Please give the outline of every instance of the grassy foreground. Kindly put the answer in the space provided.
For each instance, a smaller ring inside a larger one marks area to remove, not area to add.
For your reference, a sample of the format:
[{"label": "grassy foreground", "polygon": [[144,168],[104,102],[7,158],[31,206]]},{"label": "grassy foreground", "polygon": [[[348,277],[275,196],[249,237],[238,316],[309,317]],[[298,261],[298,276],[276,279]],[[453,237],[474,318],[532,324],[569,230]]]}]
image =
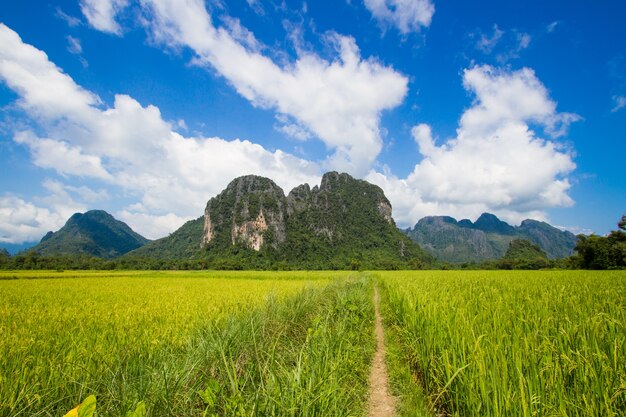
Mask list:
[{"label": "grassy foreground", "polygon": [[[369,282],[345,278],[349,273],[261,273],[255,272],[225,273],[59,273],[46,273],[55,279],[20,279],[0,280],[0,334],[0,416],[61,416],[90,394],[97,395],[99,416],[123,416],[143,400],[150,416],[247,415],[358,415],[366,392],[367,368],[373,344],[370,339],[372,317]],[[24,273],[20,276],[10,273],[8,278],[45,278],[46,274]],[[330,280],[339,277],[345,279],[329,285]]]},{"label": "grassy foreground", "polygon": [[412,382],[402,374],[402,366],[395,366],[396,391],[405,397],[403,402],[417,405],[402,409],[402,415],[421,415],[420,402],[411,397],[412,393],[425,391],[432,413],[457,416],[620,416],[626,415],[626,273],[622,271],[609,272],[571,271],[478,271],[470,272],[440,271],[386,272],[379,274],[384,288],[385,316],[400,347],[400,355],[413,378]]},{"label": "grassy foreground", "polygon": [[[399,416],[626,416],[626,272],[552,271],[425,271],[360,273],[342,272],[54,272],[0,272],[0,417],[35,416],[61,416],[90,395],[97,396],[97,417],[190,416],[364,416],[366,411],[369,369],[374,347],[372,283],[381,288],[387,339],[387,359],[393,389],[400,397]],[[145,415],[128,413],[145,405]]]}]

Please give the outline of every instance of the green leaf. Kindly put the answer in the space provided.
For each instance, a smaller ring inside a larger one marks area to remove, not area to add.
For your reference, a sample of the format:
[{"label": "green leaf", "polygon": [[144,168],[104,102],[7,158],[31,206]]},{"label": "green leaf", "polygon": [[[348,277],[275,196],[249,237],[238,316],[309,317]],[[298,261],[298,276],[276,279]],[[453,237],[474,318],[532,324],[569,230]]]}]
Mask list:
[{"label": "green leaf", "polygon": [[78,412],[77,413],[78,417],[92,417],[96,409],[96,399],[95,395],[90,395],[82,402],[78,408]]},{"label": "green leaf", "polygon": [[217,380],[211,379],[207,385],[206,389],[203,391],[198,391],[198,393],[207,407],[211,407],[215,406],[217,396],[221,388]]},{"label": "green leaf", "polygon": [[140,401],[137,405],[134,411],[129,411],[126,413],[126,417],[145,417],[146,415],[146,407],[144,401]]}]

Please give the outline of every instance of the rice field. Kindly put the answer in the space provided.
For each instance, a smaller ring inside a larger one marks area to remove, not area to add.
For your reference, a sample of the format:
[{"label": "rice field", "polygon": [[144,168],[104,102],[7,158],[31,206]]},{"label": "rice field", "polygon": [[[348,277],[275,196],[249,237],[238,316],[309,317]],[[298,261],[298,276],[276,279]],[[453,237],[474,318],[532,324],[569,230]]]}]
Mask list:
[{"label": "rice field", "polygon": [[[384,272],[379,275],[385,294],[386,319],[401,347],[400,354],[415,381],[427,397],[427,403],[432,414],[462,416],[626,416],[626,273],[622,271],[606,272],[574,271],[474,271],[466,272],[444,271],[418,272]],[[396,386],[397,393],[407,392],[407,387]],[[404,410],[404,415],[416,415],[413,410]]]},{"label": "rice field", "polygon": [[62,416],[91,395],[97,399],[96,416],[144,417],[154,416],[367,416],[368,377],[375,348],[373,288],[378,285],[387,339],[387,359],[393,392],[398,396],[397,416],[626,416],[626,271],[516,271],[268,272],[42,271],[0,272],[0,417],[37,416]]},{"label": "rice field", "polygon": [[[210,378],[205,376],[231,364],[216,356],[220,349],[207,352],[209,340],[219,344],[231,337],[223,332],[245,331],[248,325],[256,322],[258,326],[277,326],[279,307],[300,301],[289,315],[291,327],[304,326],[302,340],[307,334],[307,322],[291,321],[298,310],[314,307],[306,303],[335,277],[345,277],[347,273],[240,273],[70,272],[10,272],[1,274],[0,294],[0,416],[61,416],[90,394],[97,395],[99,415],[123,415],[140,401],[145,401],[153,415],[198,415],[203,403],[197,392]],[[247,328],[248,335],[232,342],[241,347],[260,334]],[[228,360],[235,360],[234,368],[242,366],[241,352],[232,352]],[[233,350],[233,346],[224,346],[221,352]],[[284,346],[271,338],[275,348]],[[303,310],[301,320],[310,320]]]}]

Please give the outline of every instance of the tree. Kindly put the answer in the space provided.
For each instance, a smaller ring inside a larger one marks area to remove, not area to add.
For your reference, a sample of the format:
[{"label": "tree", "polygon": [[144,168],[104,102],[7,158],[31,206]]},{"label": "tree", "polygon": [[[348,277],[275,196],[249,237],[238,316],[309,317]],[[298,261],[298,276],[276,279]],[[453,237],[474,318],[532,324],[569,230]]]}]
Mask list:
[{"label": "tree", "polygon": [[626,216],[622,216],[618,226],[621,230],[612,231],[609,235],[605,237],[594,235],[589,236],[579,235],[577,244],[575,248],[576,254],[573,258],[575,266],[584,269],[617,269],[626,267],[626,232],[622,231],[626,229]]}]

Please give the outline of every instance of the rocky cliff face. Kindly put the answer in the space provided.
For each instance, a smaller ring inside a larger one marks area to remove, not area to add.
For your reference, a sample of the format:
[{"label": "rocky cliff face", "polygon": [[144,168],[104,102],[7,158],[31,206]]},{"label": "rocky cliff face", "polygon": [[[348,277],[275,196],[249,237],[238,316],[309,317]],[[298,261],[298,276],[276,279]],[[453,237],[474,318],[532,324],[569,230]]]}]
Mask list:
[{"label": "rocky cliff face", "polygon": [[224,191],[208,202],[205,211],[201,247],[242,244],[247,248],[259,251],[267,245],[275,249],[286,241],[290,230],[299,231],[304,228],[315,235],[333,241],[352,233],[351,221],[355,212],[363,213],[375,222],[384,222],[394,227],[391,205],[380,188],[364,181],[354,179],[348,174],[329,172],[323,176],[320,186],[310,187],[307,183],[296,187],[285,197],[282,189],[269,179],[252,175],[238,178],[232,181]]},{"label": "rocky cliff face", "polygon": [[207,203],[204,216],[204,225],[201,246],[206,247],[212,244],[232,245],[241,244],[250,249],[258,251],[267,244],[275,248],[285,241],[286,233],[286,201],[283,191],[272,181],[266,178],[251,175],[237,178],[230,183],[224,191]]}]

